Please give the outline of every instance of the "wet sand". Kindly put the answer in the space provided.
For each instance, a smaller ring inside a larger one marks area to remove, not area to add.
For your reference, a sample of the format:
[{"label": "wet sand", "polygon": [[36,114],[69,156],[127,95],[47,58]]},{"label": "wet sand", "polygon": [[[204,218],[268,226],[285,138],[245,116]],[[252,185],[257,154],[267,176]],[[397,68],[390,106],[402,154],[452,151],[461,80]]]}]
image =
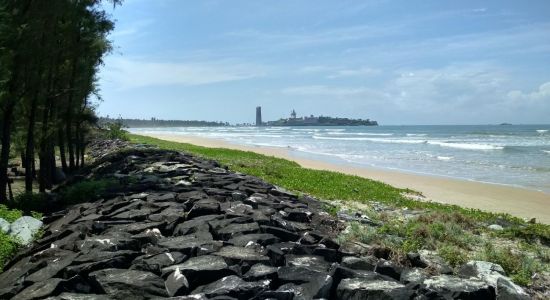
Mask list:
[{"label": "wet sand", "polygon": [[201,146],[249,151],[292,160],[304,167],[314,169],[335,171],[381,181],[399,188],[409,188],[420,192],[426,197],[421,201],[431,201],[458,205],[463,207],[480,209],[487,211],[508,213],[515,216],[528,219],[535,218],[541,223],[550,224],[550,194],[522,188],[441,177],[424,175],[381,169],[343,165],[316,160],[302,158],[292,154],[292,150],[280,148],[259,146],[246,146],[229,143],[223,140],[189,136],[160,134],[141,134],[169,141],[188,143]]}]

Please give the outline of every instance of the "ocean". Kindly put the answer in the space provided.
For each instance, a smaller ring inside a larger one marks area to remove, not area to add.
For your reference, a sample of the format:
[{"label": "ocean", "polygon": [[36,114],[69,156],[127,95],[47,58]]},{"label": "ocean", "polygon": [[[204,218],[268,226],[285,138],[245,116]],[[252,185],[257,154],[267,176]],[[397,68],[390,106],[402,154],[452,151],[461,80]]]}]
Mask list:
[{"label": "ocean", "polygon": [[550,193],[550,125],[465,125],[463,126],[433,126],[319,127],[190,127],[164,128],[132,128],[128,131],[135,133],[156,133],[194,136],[219,139],[236,144],[288,148],[293,155],[335,163],[396,170],[422,174],[448,177],[483,182],[516,186]]}]

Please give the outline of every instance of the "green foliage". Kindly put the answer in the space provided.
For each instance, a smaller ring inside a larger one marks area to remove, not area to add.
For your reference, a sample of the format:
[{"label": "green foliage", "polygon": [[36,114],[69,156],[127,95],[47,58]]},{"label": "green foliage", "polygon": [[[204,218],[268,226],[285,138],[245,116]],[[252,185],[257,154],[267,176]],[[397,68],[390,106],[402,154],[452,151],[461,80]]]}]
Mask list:
[{"label": "green foliage", "polygon": [[2,218],[11,223],[22,216],[22,211],[15,209],[9,209],[6,205],[0,204],[0,218]]},{"label": "green foliage", "polygon": [[46,210],[48,206],[45,195],[38,193],[26,192],[20,194],[15,197],[14,201],[8,202],[9,207],[17,209],[22,211],[26,214],[31,214],[34,212],[42,212]]},{"label": "green foliage", "polygon": [[521,226],[516,226],[507,228],[499,233],[502,236],[512,238],[518,238],[530,242],[536,242],[539,240],[545,245],[550,246],[550,226],[542,224],[533,224],[529,223]]},{"label": "green foliage", "polygon": [[60,201],[65,204],[74,204],[86,202],[92,202],[97,200],[101,198],[104,193],[111,187],[114,187],[119,185],[118,181],[111,179],[103,179],[99,180],[88,180],[77,183],[72,185],[68,187],[61,193],[60,197]]},{"label": "green foliage", "polygon": [[324,204],[323,207],[324,210],[332,216],[337,216],[337,214],[340,210],[340,207],[336,205],[326,204]]},{"label": "green foliage", "polygon": [[2,271],[5,264],[10,258],[14,256],[20,245],[18,244],[16,240],[7,234],[1,231],[0,232],[0,272]]},{"label": "green foliage", "polygon": [[109,139],[116,139],[125,140],[125,141],[129,140],[128,133],[127,131],[123,129],[124,127],[123,123],[120,121],[115,121],[117,122],[108,123],[106,124],[106,128],[107,130],[105,136]]},{"label": "green foliage", "polygon": [[464,264],[469,260],[469,256],[467,252],[461,248],[455,245],[451,244],[444,244],[439,247],[437,251],[439,255],[453,267],[456,267]]},{"label": "green foliage", "polygon": [[[3,267],[7,261],[12,257],[20,246],[18,242],[12,237],[0,230],[0,272],[2,271]],[[11,223],[22,216],[22,211],[15,209],[9,209],[7,206],[0,204],[0,217]]]},{"label": "green foliage", "polygon": [[490,243],[486,243],[482,251],[479,256],[480,259],[492,262],[501,265],[506,272],[511,278],[516,283],[524,286],[530,284],[532,275],[538,272],[544,271],[548,271],[548,265],[544,266],[529,255],[521,251],[515,251],[510,247],[496,247]]}]

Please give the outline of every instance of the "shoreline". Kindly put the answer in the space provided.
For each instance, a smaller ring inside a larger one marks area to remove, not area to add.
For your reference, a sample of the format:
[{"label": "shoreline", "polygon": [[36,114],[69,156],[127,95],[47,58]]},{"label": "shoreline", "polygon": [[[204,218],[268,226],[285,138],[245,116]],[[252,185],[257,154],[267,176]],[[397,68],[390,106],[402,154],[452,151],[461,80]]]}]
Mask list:
[{"label": "shoreline", "polygon": [[248,146],[235,144],[219,139],[168,134],[158,134],[138,133],[138,134],[170,141],[193,144],[199,146],[249,151],[294,161],[303,167],[312,169],[334,171],[367,178],[383,182],[399,188],[408,188],[422,193],[425,197],[419,201],[430,201],[495,212],[507,213],[514,216],[527,219],[535,218],[538,222],[550,224],[550,194],[534,190],[511,186],[420,174],[393,170],[351,166],[295,156],[292,151],[284,148],[261,146]]}]

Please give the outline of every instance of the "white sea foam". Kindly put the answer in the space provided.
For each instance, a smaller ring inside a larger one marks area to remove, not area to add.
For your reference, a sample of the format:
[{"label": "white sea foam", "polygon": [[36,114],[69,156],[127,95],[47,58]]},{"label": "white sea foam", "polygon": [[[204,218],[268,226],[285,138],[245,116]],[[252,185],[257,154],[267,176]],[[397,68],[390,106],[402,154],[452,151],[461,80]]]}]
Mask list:
[{"label": "white sea foam", "polygon": [[546,152],[544,153],[550,154],[550,150],[542,150],[542,152]]},{"label": "white sea foam", "polygon": [[438,160],[447,161],[451,160],[453,157],[441,156],[437,156],[437,158]]},{"label": "white sea foam", "polygon": [[413,137],[417,136],[420,137],[426,136],[428,135],[423,133],[421,134],[411,133],[407,133],[406,136]]},{"label": "white sea foam", "polygon": [[346,135],[367,136],[393,136],[393,133],[370,133],[352,132],[328,132],[325,134],[332,135]]},{"label": "white sea foam", "polygon": [[540,129],[535,131],[539,133],[539,134],[543,134],[549,131],[547,130]]},{"label": "white sea foam", "polygon": [[452,148],[470,150],[501,150],[505,147],[498,145],[485,144],[469,143],[448,142],[434,141],[428,141],[427,143],[431,145],[439,145],[437,146]]},{"label": "white sea foam", "polygon": [[422,144],[428,142],[424,140],[401,139],[393,139],[379,138],[357,137],[333,137],[323,136],[313,135],[312,138],[315,139],[327,140],[360,141],[367,141],[384,143],[417,144]]}]

